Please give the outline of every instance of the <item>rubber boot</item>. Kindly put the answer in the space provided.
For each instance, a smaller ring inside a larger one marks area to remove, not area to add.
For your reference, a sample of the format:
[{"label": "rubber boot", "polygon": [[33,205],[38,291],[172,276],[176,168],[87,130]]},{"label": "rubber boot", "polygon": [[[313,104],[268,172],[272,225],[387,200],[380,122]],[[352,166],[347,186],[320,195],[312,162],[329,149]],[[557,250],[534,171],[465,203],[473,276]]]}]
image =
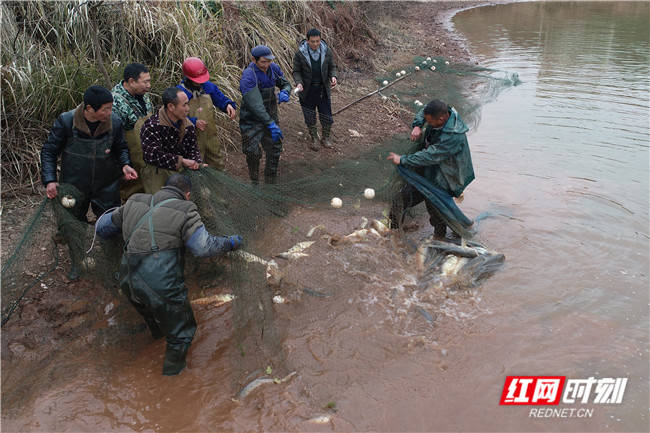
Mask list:
[{"label": "rubber boot", "polygon": [[177,346],[171,346],[167,344],[164,361],[162,373],[163,375],[170,376],[179,374],[186,366],[186,356],[188,348],[189,347],[181,345]]},{"label": "rubber boot", "polygon": [[331,129],[331,124],[327,123],[329,124],[322,124],[322,132],[321,145],[325,148],[330,149],[334,148],[330,139]]},{"label": "rubber boot", "polygon": [[264,176],[265,184],[277,184],[277,174],[279,162],[279,156],[270,156],[267,153],[266,166],[265,164]]},{"label": "rubber boot", "polygon": [[435,226],[434,227],[434,237],[437,239],[445,239],[446,235],[446,230],[447,228],[445,224],[439,224]]},{"label": "rubber boot", "polygon": [[70,268],[67,274],[67,278],[71,281],[77,281],[80,277],[80,269],[72,247],[70,243],[68,243],[68,248],[70,256],[71,263]]},{"label": "rubber boot", "polygon": [[320,147],[318,139],[317,125],[308,125],[309,132],[311,139],[310,149],[314,151],[319,151]]},{"label": "rubber boot", "polygon": [[246,156],[247,163],[249,172],[249,176],[253,185],[259,185],[259,170],[260,160],[261,159],[249,156]]},{"label": "rubber boot", "polygon": [[80,276],[78,268],[75,264],[72,264],[68,272],[67,276],[68,280],[73,281],[77,281],[80,277]]}]

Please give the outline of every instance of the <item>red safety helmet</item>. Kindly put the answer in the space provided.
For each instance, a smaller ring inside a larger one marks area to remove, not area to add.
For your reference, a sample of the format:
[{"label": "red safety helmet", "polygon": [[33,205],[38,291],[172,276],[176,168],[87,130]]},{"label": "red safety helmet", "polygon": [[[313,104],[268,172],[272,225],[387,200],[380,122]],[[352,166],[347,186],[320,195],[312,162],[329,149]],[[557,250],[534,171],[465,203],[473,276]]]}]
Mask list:
[{"label": "red safety helmet", "polygon": [[192,81],[200,84],[209,81],[209,73],[205,65],[199,58],[195,57],[190,57],[184,60],[182,65],[182,69],[184,76],[188,78]]}]

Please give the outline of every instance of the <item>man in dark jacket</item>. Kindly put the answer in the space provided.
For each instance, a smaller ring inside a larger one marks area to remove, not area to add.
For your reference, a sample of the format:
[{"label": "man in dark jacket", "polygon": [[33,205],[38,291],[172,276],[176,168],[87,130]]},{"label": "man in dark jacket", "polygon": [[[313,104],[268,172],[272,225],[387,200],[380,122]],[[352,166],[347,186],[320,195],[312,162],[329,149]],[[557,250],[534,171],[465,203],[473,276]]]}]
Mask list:
[{"label": "man in dark jacket", "polygon": [[[243,72],[240,82],[240,90],[242,94],[242,106],[240,112],[240,130],[242,138],[242,149],[245,154],[251,180],[256,185],[259,181],[259,166],[262,155],[261,146],[266,154],[266,163],[264,173],[266,183],[275,183],[282,149],[282,132],[278,125],[278,104],[289,101],[291,86],[278,65],[272,62],[274,58],[269,47],[258,45],[251,50],[253,60]],[[275,87],[281,88],[276,100]]]},{"label": "man in dark jacket", "polygon": [[102,217],[97,223],[97,233],[104,238],[122,233],[125,243],[125,248],[120,271],[120,285],[132,304],[143,317],[154,338],[166,337],[167,343],[163,368],[163,375],[177,375],[186,365],[185,358],[196,330],[196,323],[188,297],[188,291],[184,283],[184,249],[187,248],[195,256],[208,257],[238,249],[242,243],[241,236],[217,237],[207,232],[195,205],[190,199],[191,182],[189,178],[180,174],[174,174],[168,178],[165,186],[153,196],[148,194],[135,194],[120,208]]},{"label": "man in dark jacket", "polygon": [[163,92],[162,99],[163,105],[158,112],[145,121],[141,130],[140,135],[145,165],[142,175],[142,182],[146,193],[153,194],[163,187],[170,175],[183,169],[199,169],[203,164],[197,143],[196,128],[187,117],[189,110],[189,101],[185,92],[176,87],[170,87]]},{"label": "man in dark jacket", "polygon": [[76,109],[63,113],[57,118],[41,151],[41,174],[48,198],[52,199],[57,196],[57,159],[62,154],[60,182],[73,184],[84,195],[73,207],[72,212],[79,219],[85,222],[89,203],[94,214],[98,217],[107,210],[120,204],[119,186],[122,175],[128,180],[138,179],[138,174],[130,165],[129,151],[124,136],[121,119],[116,115],[111,113],[113,101],[110,91],[100,86],[90,86],[84,93],[83,102]]},{"label": "man in dark jacket", "polygon": [[[432,100],[417,114],[413,123],[414,129],[411,135],[412,140],[418,140],[421,134],[421,127],[427,123],[423,139],[418,151],[409,155],[400,155],[390,152],[388,158],[392,162],[412,169],[436,187],[454,197],[459,197],[465,188],[474,178],[474,174],[469,146],[467,140],[466,133],[468,129],[454,108],[439,100]],[[434,229],[434,237],[445,238],[447,226],[441,218],[438,210],[414,187],[407,183],[394,200],[390,215],[391,227],[396,229],[401,224],[404,210],[418,204],[424,200],[430,217],[430,222]]]},{"label": "man in dark jacket", "polygon": [[183,62],[182,67],[184,78],[177,87],[184,91],[189,99],[189,118],[196,127],[198,145],[204,162],[219,170],[223,170],[225,166],[225,145],[217,139],[217,128],[215,106],[228,115],[230,119],[234,119],[236,115],[236,104],[222,93],[216,84],[209,81],[210,75],[203,61],[196,57],[189,57]]},{"label": "man in dark jacket", "polygon": [[321,37],[320,30],[312,29],[307,32],[307,39],[302,41],[293,59],[293,77],[296,83],[296,88],[299,92],[299,98],[305,121],[311,137],[311,143],[310,148],[315,151],[319,150],[318,136],[316,122],[316,110],[318,109],[322,130],[321,145],[326,148],[332,148],[332,144],[330,139],[331,127],[333,120],[331,108],[331,88],[337,84],[337,68],[334,62],[332,51]]}]

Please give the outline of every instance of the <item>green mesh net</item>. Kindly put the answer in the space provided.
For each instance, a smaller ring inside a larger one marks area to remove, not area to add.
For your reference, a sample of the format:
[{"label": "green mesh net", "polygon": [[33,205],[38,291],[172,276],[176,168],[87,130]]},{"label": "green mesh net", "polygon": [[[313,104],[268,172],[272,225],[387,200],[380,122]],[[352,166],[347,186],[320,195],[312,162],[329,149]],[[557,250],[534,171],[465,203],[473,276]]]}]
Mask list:
[{"label": "green mesh net", "polygon": [[[335,161],[281,162],[278,184],[253,186],[250,182],[210,168],[185,172],[192,180],[192,199],[196,204],[208,231],[218,235],[240,234],[245,240],[244,250],[219,257],[198,259],[187,254],[185,271],[191,299],[199,303],[216,295],[232,295],[232,330],[236,347],[230,351],[237,382],[232,384],[233,392],[261,368],[272,364],[278,375],[290,374],[290,360],[282,349],[283,326],[276,318],[273,301],[278,291],[280,263],[278,243],[288,244],[281,234],[290,233],[297,241],[306,239],[307,231],[318,226],[318,220],[293,227],[301,212],[328,212],[331,198],[339,197],[345,205],[338,218],[358,217],[371,212],[385,222],[392,198],[401,186],[401,179],[386,158],[389,152],[408,153],[415,145],[406,137],[389,137],[365,153],[350,159]],[[22,239],[2,266],[2,320],[3,326],[20,308],[21,300],[46,275],[59,265],[90,281],[75,296],[79,298],[93,296],[112,301],[118,326],[101,328],[105,338],[95,341],[122,341],[133,333],[139,321],[137,314],[118,290],[117,273],[123,245],[121,238],[105,240],[95,236],[94,226],[74,217],[75,205],[83,201],[79,191],[70,185],[60,185],[57,199],[43,201],[27,225]],[[481,105],[493,99],[502,91],[519,83],[517,75],[471,65],[451,63],[443,58],[416,57],[413,64],[388,76],[378,77],[379,89],[358,103],[367,105],[370,113],[373,105],[392,100],[414,113],[431,99],[440,99],[455,107],[469,128],[478,126]],[[90,327],[105,319],[104,303],[97,303],[97,314],[86,316],[83,326]],[[369,187],[374,188],[376,195],[373,201],[363,200],[363,190]],[[298,287],[319,295],[319,290],[307,287]],[[315,271],[305,267],[304,273]]]}]

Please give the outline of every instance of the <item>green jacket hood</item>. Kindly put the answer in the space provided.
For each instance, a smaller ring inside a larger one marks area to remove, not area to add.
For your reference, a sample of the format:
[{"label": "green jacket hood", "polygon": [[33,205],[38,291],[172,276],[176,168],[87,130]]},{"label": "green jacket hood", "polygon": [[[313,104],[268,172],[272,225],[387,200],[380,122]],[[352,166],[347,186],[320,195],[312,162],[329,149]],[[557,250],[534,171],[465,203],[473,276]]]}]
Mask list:
[{"label": "green jacket hood", "polygon": [[449,113],[451,114],[449,118],[443,127],[443,132],[448,133],[455,133],[459,134],[466,133],[469,129],[465,124],[458,114],[455,108],[450,107]]}]

